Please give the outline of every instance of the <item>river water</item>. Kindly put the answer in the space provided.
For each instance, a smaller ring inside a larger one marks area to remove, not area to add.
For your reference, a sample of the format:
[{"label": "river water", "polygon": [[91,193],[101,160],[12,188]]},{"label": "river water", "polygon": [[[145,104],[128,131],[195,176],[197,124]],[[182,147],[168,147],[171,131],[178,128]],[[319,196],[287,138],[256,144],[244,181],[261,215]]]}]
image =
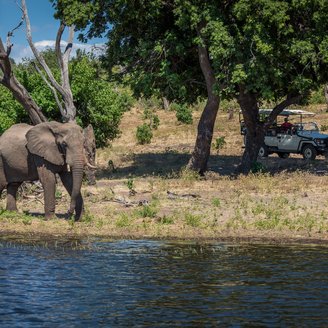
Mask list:
[{"label": "river water", "polygon": [[155,241],[123,241],[81,243],[76,247],[53,246],[49,247],[33,246],[2,242],[0,249],[0,327],[225,327],[328,327],[328,248],[320,247],[245,245],[218,244],[207,246],[183,243]]}]

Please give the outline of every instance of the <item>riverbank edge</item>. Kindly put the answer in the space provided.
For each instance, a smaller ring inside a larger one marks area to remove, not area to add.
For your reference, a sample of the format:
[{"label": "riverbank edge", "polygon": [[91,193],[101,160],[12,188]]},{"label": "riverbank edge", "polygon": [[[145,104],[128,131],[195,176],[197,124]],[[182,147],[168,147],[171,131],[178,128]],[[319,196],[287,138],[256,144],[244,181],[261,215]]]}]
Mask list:
[{"label": "riverbank edge", "polygon": [[0,229],[0,242],[10,242],[29,245],[40,244],[52,245],[73,244],[76,242],[105,242],[121,240],[149,240],[175,242],[180,242],[194,244],[213,244],[220,243],[257,245],[261,244],[265,245],[288,246],[294,245],[305,246],[328,246],[328,239],[315,237],[299,236],[295,237],[275,235],[271,236],[248,234],[243,235],[239,234],[223,233],[219,236],[188,236],[184,237],[178,236],[159,236],[137,233],[123,233],[101,234],[102,233],[93,234],[64,232],[57,233],[34,232],[24,232],[13,229]]}]

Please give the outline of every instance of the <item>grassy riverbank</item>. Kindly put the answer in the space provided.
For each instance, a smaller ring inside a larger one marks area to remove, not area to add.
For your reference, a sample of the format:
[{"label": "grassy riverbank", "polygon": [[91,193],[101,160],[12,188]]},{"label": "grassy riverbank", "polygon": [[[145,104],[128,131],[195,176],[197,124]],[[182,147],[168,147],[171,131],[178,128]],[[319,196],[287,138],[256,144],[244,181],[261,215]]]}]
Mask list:
[{"label": "grassy riverbank", "polygon": [[[99,150],[97,160],[99,168],[96,186],[83,186],[86,214],[82,222],[75,222],[63,219],[63,215],[67,208],[69,198],[60,185],[57,192],[58,202],[56,210],[59,218],[51,221],[43,221],[43,195],[36,195],[25,190],[18,203],[19,209],[26,212],[22,214],[0,212],[0,232],[1,236],[18,235],[28,238],[40,237],[47,239],[98,237],[153,238],[207,240],[219,239],[223,240],[287,242],[315,242],[328,243],[328,173],[326,160],[321,157],[312,162],[305,162],[300,155],[293,155],[288,159],[280,159],[275,154],[262,161],[267,173],[244,176],[235,176],[235,170],[239,163],[242,152],[242,139],[239,133],[238,114],[230,121],[224,112],[219,115],[214,137],[225,136],[226,145],[218,154],[212,154],[209,164],[209,172],[201,178],[184,169],[194,145],[197,119],[201,112],[194,112],[194,126],[178,125],[173,112],[158,111],[161,123],[153,138],[152,143],[146,146],[136,145],[135,133],[137,125],[142,122],[142,110],[135,109],[126,114],[121,124],[122,136],[114,142],[111,148]],[[317,116],[313,119],[323,126],[328,124],[328,116],[323,105],[307,110],[316,110]],[[5,207],[5,201],[3,196],[0,206]]]}]

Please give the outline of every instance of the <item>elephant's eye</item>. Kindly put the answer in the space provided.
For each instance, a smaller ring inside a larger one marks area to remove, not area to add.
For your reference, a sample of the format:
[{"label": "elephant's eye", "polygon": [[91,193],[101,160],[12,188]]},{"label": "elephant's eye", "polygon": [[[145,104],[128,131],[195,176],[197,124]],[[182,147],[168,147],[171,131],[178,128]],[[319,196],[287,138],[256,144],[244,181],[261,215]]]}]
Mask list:
[{"label": "elephant's eye", "polygon": [[64,141],[60,144],[65,148],[67,147],[67,143]]}]

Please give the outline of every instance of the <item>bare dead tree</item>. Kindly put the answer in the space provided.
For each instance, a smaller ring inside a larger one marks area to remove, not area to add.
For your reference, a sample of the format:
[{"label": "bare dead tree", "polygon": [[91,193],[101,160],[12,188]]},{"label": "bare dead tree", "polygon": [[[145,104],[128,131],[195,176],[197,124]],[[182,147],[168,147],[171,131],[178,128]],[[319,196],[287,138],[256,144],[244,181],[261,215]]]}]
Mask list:
[{"label": "bare dead tree", "polygon": [[[66,27],[65,23],[61,21],[56,37],[55,50],[59,67],[61,72],[61,82],[57,81],[43,57],[41,53],[37,49],[33,41],[32,37],[30,20],[29,18],[25,0],[21,0],[21,8],[26,25],[26,32],[27,40],[34,55],[37,61],[36,68],[41,76],[53,93],[64,122],[71,122],[76,120],[76,108],[74,104],[73,97],[70,85],[68,64],[73,44],[74,32],[74,27],[69,25],[69,37],[64,52],[61,51],[61,42],[63,33]],[[45,76],[42,72],[42,69],[45,73]],[[60,99],[58,96],[59,93]]]},{"label": "bare dead tree", "polygon": [[47,121],[40,108],[34,101],[30,96],[28,92],[22,84],[20,84],[13,73],[12,64],[10,60],[10,55],[12,47],[13,46],[10,41],[10,37],[13,35],[13,31],[19,27],[20,27],[22,22],[20,22],[12,31],[8,32],[7,38],[6,47],[4,45],[0,37],[0,71],[1,69],[0,78],[0,83],[6,87],[10,90],[17,101],[22,104],[25,110],[27,111],[31,121],[35,125]]}]

